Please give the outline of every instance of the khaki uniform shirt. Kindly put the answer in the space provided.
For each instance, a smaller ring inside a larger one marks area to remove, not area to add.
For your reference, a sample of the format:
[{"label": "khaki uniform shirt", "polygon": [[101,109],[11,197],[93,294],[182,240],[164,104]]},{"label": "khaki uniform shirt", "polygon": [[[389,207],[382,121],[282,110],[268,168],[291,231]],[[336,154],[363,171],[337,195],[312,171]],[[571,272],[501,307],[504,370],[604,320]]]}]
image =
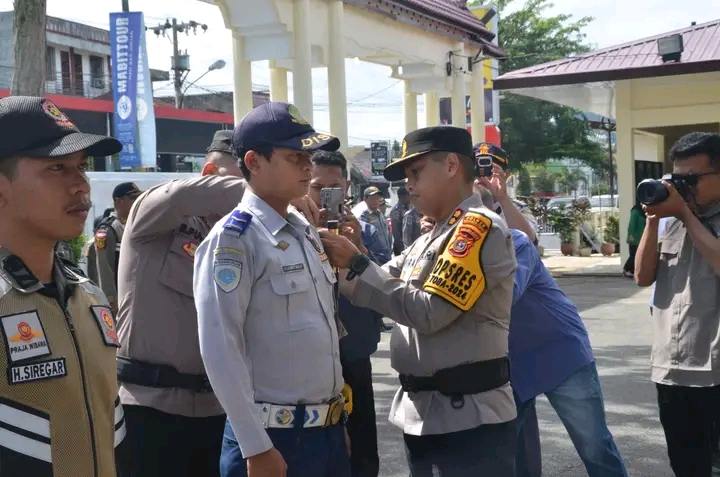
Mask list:
[{"label": "khaki uniform shirt", "polygon": [[[695,247],[683,223],[675,218],[670,218],[659,241],[659,256],[657,265],[653,315],[654,337],[652,352],[652,381],[662,384],[671,385],[701,387],[720,385],[720,277],[716,275],[709,263]],[[720,204],[701,219],[710,227],[720,234]]]},{"label": "khaki uniform shirt", "polygon": [[194,282],[202,356],[212,385],[228,416],[243,455],[248,458],[273,447],[261,421],[262,413],[257,403],[286,404],[323,404],[340,394],[344,385],[339,350],[339,328],[336,320],[333,288],[336,280],[316,230],[291,206],[285,219],[251,191],[247,191],[237,209],[231,214],[218,222],[197,251]]},{"label": "khaki uniform shirt", "polygon": [[100,224],[95,232],[94,241],[91,246],[94,248],[93,263],[88,263],[88,269],[94,268],[94,274],[97,278],[96,284],[103,290],[110,303],[117,303],[117,281],[118,265],[120,249],[125,226],[118,218],[112,216]]},{"label": "khaki uniform shirt", "polygon": [[[471,196],[463,202],[447,220],[438,224],[433,231],[420,237],[414,244],[381,268],[373,264],[359,277],[348,282],[341,272],[340,291],[358,306],[371,308],[394,320],[400,325],[394,328],[391,339],[391,365],[400,375],[431,376],[439,370],[462,364],[490,360],[507,356],[509,326],[516,264],[513,241],[508,228],[499,216],[483,206],[479,196]],[[410,435],[445,434],[477,427],[481,425],[506,422],[516,418],[516,409],[510,383],[499,388],[464,398],[464,407],[453,409],[450,398],[436,391],[429,392],[405,393],[401,388],[396,394],[390,412],[390,421]],[[455,235],[462,230],[463,237]]]},{"label": "khaki uniform shirt", "polygon": [[0,475],[38,477],[112,477],[116,476],[114,449],[125,437],[124,412],[117,398],[116,357],[117,339],[115,325],[106,299],[101,290],[67,264],[56,258],[52,293],[38,281],[19,259],[5,249],[0,249],[0,330]]},{"label": "khaki uniform shirt", "polygon": [[[143,362],[170,365],[182,373],[202,375],[206,372],[199,351],[196,311],[193,296],[193,262],[196,248],[209,232],[215,220],[231,211],[240,202],[246,184],[242,179],[227,177],[207,176],[168,182],[151,188],[140,196],[133,205],[126,226],[119,264],[119,298],[118,329],[121,346],[118,355]],[[121,382],[120,395],[123,403],[147,406],[172,414],[194,417],[205,417],[224,413],[213,393],[196,393],[192,390],[176,388],[152,388]]]}]

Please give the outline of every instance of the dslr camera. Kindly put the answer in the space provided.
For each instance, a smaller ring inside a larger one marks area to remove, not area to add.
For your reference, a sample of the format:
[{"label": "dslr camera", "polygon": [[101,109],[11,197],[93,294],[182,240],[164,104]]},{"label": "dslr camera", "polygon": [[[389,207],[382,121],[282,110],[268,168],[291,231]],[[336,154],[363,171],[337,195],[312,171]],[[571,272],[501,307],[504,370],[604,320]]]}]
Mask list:
[{"label": "dslr camera", "polygon": [[640,203],[647,205],[656,205],[666,200],[670,196],[667,187],[660,181],[663,180],[672,184],[680,195],[686,200],[691,191],[691,187],[697,184],[697,177],[691,175],[669,174],[664,174],[660,180],[655,179],[646,179],[640,182],[637,187],[637,198]]}]

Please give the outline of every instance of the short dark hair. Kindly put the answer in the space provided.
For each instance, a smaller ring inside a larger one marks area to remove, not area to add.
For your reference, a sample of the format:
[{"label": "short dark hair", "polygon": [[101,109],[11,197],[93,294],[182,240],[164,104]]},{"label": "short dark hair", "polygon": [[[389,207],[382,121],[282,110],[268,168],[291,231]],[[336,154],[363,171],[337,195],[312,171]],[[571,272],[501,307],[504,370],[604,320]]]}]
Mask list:
[{"label": "short dark hair", "polygon": [[712,168],[720,171],[720,134],[716,133],[696,132],[692,132],[681,137],[672,147],[669,152],[670,159],[674,162],[684,160],[697,155],[707,155]]},{"label": "short dark hair", "polygon": [[343,177],[347,179],[347,160],[341,152],[337,151],[330,151],[318,150],[313,154],[312,159],[313,164],[320,165],[338,167],[341,169]]},{"label": "short dark hair", "polygon": [[11,157],[7,158],[0,159],[0,175],[7,177],[11,181],[15,178],[17,171],[18,164],[20,159],[19,157]]},{"label": "short dark hair", "polygon": [[249,181],[251,175],[250,171],[247,167],[244,162],[244,158],[247,152],[251,150],[257,154],[269,160],[272,155],[274,151],[274,147],[271,145],[261,145],[253,147],[252,149],[240,149],[236,151],[237,161],[239,167],[242,173],[245,180]]},{"label": "short dark hair", "polygon": [[[462,167],[465,180],[470,183],[474,181],[474,162],[471,158],[458,153],[453,153],[458,157]],[[443,151],[430,152],[429,156],[433,161],[437,162],[441,162],[451,153]]]}]

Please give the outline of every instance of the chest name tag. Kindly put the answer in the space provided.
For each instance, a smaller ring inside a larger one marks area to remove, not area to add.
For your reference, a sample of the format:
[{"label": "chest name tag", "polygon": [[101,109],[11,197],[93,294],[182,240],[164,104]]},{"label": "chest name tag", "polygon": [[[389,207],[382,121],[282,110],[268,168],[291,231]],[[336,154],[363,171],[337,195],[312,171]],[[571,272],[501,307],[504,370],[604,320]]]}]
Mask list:
[{"label": "chest name tag", "polygon": [[480,213],[468,212],[455,229],[451,238],[442,254],[437,259],[430,274],[424,282],[424,290],[443,298],[463,311],[468,311],[475,303],[485,290],[486,284],[480,256],[484,242],[490,231],[492,220]]},{"label": "chest name tag", "polygon": [[120,347],[115,322],[109,307],[105,306],[91,306],[91,310],[96,322],[100,329],[104,342],[107,346]]},{"label": "chest name tag", "polygon": [[67,376],[66,358],[50,359],[29,364],[13,366],[8,368],[8,379],[10,384],[19,384],[41,380]]},{"label": "chest name tag", "polygon": [[282,269],[284,273],[291,273],[300,271],[304,270],[304,264],[302,263],[297,263],[295,264],[282,266]]},{"label": "chest name tag", "polygon": [[9,363],[13,363],[29,359],[51,355],[50,347],[37,311],[31,311],[22,313],[0,317],[2,331],[8,355]]}]

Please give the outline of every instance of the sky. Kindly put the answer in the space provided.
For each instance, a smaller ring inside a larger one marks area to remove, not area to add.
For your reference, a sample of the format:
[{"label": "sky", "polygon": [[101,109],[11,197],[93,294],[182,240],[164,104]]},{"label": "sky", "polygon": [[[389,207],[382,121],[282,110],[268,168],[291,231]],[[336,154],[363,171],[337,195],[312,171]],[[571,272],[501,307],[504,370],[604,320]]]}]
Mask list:
[{"label": "sky", "polygon": [[[596,18],[585,31],[589,42],[598,47],[610,46],[689,26],[693,21],[701,23],[720,18],[720,0],[605,0],[601,2],[582,0],[555,0],[549,14],[568,13],[575,17],[590,16]],[[401,139],[404,133],[404,123],[402,109],[403,83],[389,77],[390,69],[386,67],[347,59],[346,65],[349,141],[351,145],[369,145],[370,141]],[[152,27],[174,17],[180,22],[194,20],[208,25],[207,33],[180,37],[180,48],[189,50],[192,71],[188,75],[188,81],[193,81],[218,59],[226,60],[228,67],[208,73],[187,94],[232,90],[232,60],[230,31],[225,28],[221,13],[217,7],[197,0],[147,0],[142,3],[146,26]],[[108,29],[110,12],[121,10],[121,0],[47,0],[48,15]],[[316,129],[327,131],[329,127],[327,100],[327,76],[324,68],[315,68],[313,72],[314,120]],[[157,37],[149,31],[146,39],[150,68],[168,70],[172,53],[170,38]],[[253,66],[253,82],[255,89],[267,89],[269,84],[268,62],[255,62]],[[165,83],[155,83],[155,95],[173,95],[172,86]],[[424,106],[420,95],[419,104],[419,127],[424,126]],[[12,0],[0,0],[0,11],[12,10]],[[139,0],[129,0],[131,12],[137,10],[141,4]],[[524,0],[516,0],[516,5],[521,5]],[[292,87],[291,76],[288,84]]]}]

